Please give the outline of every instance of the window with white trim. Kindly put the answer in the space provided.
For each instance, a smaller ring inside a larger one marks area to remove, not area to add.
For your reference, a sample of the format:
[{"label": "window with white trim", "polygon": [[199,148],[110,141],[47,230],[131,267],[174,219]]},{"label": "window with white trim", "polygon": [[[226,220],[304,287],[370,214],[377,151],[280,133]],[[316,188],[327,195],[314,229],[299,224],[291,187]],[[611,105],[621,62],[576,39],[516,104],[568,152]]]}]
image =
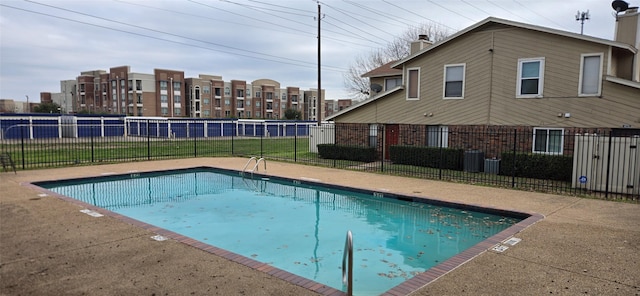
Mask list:
[{"label": "window with white trim", "polygon": [[603,58],[603,53],[597,53],[595,54],[582,54],[581,59],[579,83],[579,96],[599,96],[601,93],[602,76]]},{"label": "window with white trim", "polygon": [[419,95],[420,89],[419,90],[420,80],[420,69],[418,68],[409,68],[407,71],[407,92],[406,90],[407,96],[406,100],[417,100],[419,99]]},{"label": "window with white trim", "polygon": [[462,99],[464,96],[464,86],[465,72],[466,64],[454,64],[450,65],[444,65],[444,81],[443,98],[447,99],[451,98],[456,99]]},{"label": "window with white trim", "polygon": [[544,80],[544,70],[545,58],[527,58],[527,59],[518,59],[517,89],[516,98],[534,98],[543,96]]},{"label": "window with white trim", "polygon": [[534,128],[532,152],[536,153],[553,154],[563,154],[563,140],[564,130],[561,128]]}]

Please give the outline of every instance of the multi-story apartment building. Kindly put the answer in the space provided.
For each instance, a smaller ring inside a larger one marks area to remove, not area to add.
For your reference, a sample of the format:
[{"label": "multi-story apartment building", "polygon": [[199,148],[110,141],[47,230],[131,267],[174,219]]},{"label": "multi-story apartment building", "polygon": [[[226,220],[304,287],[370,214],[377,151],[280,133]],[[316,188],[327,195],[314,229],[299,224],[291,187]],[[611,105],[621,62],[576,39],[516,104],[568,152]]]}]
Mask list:
[{"label": "multi-story apartment building", "polygon": [[[311,89],[304,92],[303,112],[303,116],[304,120],[318,120],[318,115],[322,118],[326,117],[324,114],[325,108],[320,105],[324,105],[318,100],[318,93],[317,89]],[[323,99],[324,97],[324,90],[321,93]]]},{"label": "multi-story apartment building", "polygon": [[[307,114],[314,113],[306,109],[306,105],[316,106],[300,99],[301,90],[297,87],[281,88],[280,83],[270,79],[259,79],[249,83],[243,80],[224,81],[221,76],[207,75],[201,74],[197,77],[186,78],[183,71],[155,69],[153,74],[132,73],[129,66],[110,67],[109,72],[102,70],[84,71],[74,80],[62,80],[60,93],[42,93],[48,98],[61,106],[61,113],[75,113],[79,112],[117,114],[132,116],[190,117],[199,118],[252,118],[281,119],[287,109],[299,110],[303,115],[303,119],[311,119]],[[313,90],[308,94],[315,99],[317,91]]]}]

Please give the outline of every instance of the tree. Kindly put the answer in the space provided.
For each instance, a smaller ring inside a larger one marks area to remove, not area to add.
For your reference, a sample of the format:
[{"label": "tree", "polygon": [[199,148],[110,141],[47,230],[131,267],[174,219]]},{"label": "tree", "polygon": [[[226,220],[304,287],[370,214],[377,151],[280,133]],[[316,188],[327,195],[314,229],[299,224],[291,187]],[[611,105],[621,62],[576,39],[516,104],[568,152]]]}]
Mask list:
[{"label": "tree", "polygon": [[396,61],[409,56],[411,42],[416,41],[419,35],[427,35],[430,41],[435,42],[443,40],[450,34],[450,30],[446,29],[439,25],[423,23],[419,25],[410,27],[403,33],[387,44],[386,47],[372,51],[365,55],[358,56],[350,66],[347,72],[343,75],[345,87],[354,100],[361,100],[367,98],[371,87],[369,79],[361,77],[361,75],[392,61]]},{"label": "tree", "polygon": [[284,119],[289,120],[300,120],[302,116],[301,112],[297,110],[288,108],[290,109],[286,109],[284,113]]},{"label": "tree", "polygon": [[55,103],[41,103],[33,108],[33,112],[38,113],[60,113],[61,111],[61,106]]}]

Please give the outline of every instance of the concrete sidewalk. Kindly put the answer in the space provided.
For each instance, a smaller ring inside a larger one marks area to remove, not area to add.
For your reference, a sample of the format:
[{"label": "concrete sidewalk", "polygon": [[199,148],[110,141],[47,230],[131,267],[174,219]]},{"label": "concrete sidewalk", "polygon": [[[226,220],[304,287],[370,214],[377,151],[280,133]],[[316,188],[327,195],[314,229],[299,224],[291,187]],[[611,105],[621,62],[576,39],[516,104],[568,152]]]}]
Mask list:
[{"label": "concrete sidewalk", "polygon": [[[0,295],[241,295],[314,295],[311,291],[250,268],[172,240],[160,242],[150,239],[153,233],[109,216],[95,218],[79,212],[81,206],[50,196],[40,196],[41,191],[26,183],[38,181],[93,176],[109,173],[162,170],[200,166],[204,165],[238,170],[244,166],[246,158],[198,158],[54,169],[0,173]],[[500,254],[489,250],[411,295],[536,295],[549,294],[640,295],[640,205],[501,189],[274,162],[269,162],[267,174],[299,179],[310,178],[326,183],[415,195],[444,200],[544,214],[547,218],[515,235],[523,241]]]}]

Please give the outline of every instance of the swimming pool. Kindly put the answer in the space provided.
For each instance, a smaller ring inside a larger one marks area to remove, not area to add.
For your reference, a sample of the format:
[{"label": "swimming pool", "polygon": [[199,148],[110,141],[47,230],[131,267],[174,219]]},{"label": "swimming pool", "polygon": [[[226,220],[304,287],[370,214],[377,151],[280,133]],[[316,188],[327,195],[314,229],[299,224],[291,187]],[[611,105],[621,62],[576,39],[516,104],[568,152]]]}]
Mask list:
[{"label": "swimming pool", "polygon": [[345,233],[350,229],[354,235],[354,294],[380,294],[439,265],[526,218],[526,214],[456,205],[451,208],[445,208],[414,197],[349,189],[336,186],[319,186],[313,182],[261,176],[254,178],[240,176],[237,172],[206,168],[150,173],[136,173],[116,176],[36,183],[44,188],[194,239],[276,267],[337,289],[342,290],[340,265],[343,253]]}]

